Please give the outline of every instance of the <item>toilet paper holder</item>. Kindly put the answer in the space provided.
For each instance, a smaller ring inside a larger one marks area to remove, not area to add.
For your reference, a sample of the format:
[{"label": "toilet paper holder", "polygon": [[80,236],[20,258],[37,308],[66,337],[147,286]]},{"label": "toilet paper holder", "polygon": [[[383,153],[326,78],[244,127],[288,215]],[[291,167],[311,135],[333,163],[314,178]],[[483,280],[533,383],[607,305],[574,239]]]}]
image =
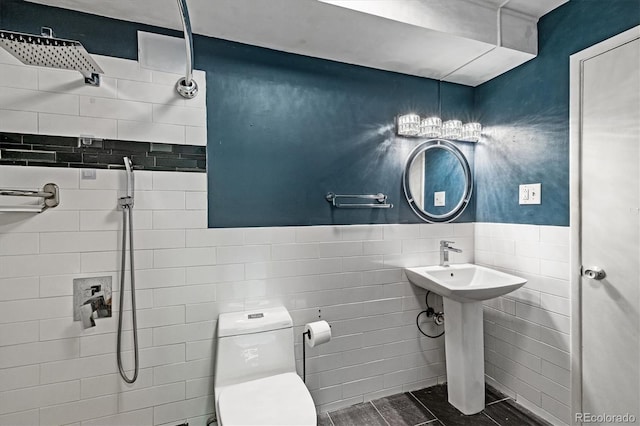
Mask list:
[{"label": "toilet paper holder", "polygon": [[[311,340],[311,329],[309,329],[312,323],[308,323],[304,325],[306,330],[302,333],[303,344],[302,342],[303,352],[303,382],[306,383],[306,347],[307,343]],[[324,321],[320,321],[327,324],[331,331],[331,325]],[[328,339],[332,338],[330,332]],[[324,341],[319,344],[325,343]],[[312,346],[314,345],[309,345]]]}]

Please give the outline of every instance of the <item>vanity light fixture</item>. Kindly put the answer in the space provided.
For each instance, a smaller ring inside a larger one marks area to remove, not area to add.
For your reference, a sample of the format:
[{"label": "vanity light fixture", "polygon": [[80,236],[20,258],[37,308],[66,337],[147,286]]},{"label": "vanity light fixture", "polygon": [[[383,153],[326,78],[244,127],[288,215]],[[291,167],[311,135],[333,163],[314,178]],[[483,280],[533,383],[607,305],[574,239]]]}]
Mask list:
[{"label": "vanity light fixture", "polygon": [[397,131],[398,135],[405,136],[416,136],[419,134],[420,126],[420,116],[416,114],[411,113],[407,114],[398,116],[397,121]]},{"label": "vanity light fixture", "polygon": [[476,122],[467,123],[463,125],[460,120],[448,120],[443,123],[440,117],[434,116],[422,118],[417,114],[412,113],[397,116],[396,127],[397,135],[407,137],[415,137],[438,138],[471,142],[478,142],[481,135],[482,127],[480,123]]},{"label": "vanity light fixture", "polygon": [[449,139],[458,140],[462,137],[462,122],[459,120],[447,120],[442,125],[442,133],[441,137],[445,139]]},{"label": "vanity light fixture", "polygon": [[438,117],[429,117],[421,120],[419,136],[423,137],[436,138],[441,136],[442,128],[442,120]]},{"label": "vanity light fixture", "polygon": [[460,140],[464,141],[473,142],[478,142],[481,135],[481,124],[476,122],[467,123],[462,126],[462,135]]}]

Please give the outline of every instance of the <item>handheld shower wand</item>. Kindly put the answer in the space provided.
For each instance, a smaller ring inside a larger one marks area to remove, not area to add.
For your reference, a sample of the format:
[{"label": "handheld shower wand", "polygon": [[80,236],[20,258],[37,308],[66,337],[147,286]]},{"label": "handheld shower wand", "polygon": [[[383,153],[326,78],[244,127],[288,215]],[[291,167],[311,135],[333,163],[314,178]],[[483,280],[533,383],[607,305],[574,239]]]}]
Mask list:
[{"label": "handheld shower wand", "polygon": [[119,204],[123,209],[128,207],[132,208],[134,203],[133,199],[134,181],[133,170],[133,166],[131,161],[129,157],[123,157],[123,161],[125,166],[127,176],[126,185],[126,196],[119,198]]},{"label": "handheld shower wand", "polygon": [[125,166],[127,174],[127,196],[131,198],[133,198],[133,175],[132,164],[131,160],[127,157],[124,157],[123,159]]},{"label": "handheld shower wand", "polygon": [[[121,256],[120,295],[120,306],[118,320],[117,347],[117,362],[120,374],[125,382],[132,383],[136,381],[139,370],[137,327],[137,315],[136,310],[135,287],[134,248],[133,247],[133,223],[132,218],[134,186],[133,169],[131,160],[126,156],[123,159],[127,175],[127,183],[126,196],[119,198],[119,205],[123,211],[122,258]],[[124,303],[125,278],[127,242],[127,222],[129,229],[128,237],[129,242],[130,264],[130,279],[131,301],[133,333],[134,353],[134,373],[133,377],[129,378],[126,373],[122,364],[122,347],[121,343],[122,337],[122,330]]]}]

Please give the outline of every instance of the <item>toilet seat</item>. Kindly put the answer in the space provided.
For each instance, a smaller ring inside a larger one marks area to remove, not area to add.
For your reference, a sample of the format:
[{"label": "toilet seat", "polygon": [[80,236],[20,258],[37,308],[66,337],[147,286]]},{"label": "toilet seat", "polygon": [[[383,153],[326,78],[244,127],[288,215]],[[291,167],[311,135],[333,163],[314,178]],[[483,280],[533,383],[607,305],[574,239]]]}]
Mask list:
[{"label": "toilet seat", "polygon": [[222,389],[218,397],[218,417],[220,424],[226,426],[247,425],[282,426],[286,425],[305,426],[316,426],[317,422],[315,406],[310,394],[305,385],[298,375],[294,373],[286,373],[228,386]]}]

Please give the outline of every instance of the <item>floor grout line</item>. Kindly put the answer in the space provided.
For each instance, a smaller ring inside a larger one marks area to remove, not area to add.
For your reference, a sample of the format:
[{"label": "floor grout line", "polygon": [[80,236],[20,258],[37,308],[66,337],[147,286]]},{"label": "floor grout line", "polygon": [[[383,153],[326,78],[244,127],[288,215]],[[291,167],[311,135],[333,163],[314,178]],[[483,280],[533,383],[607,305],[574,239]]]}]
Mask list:
[{"label": "floor grout line", "polygon": [[440,421],[436,415],[421,401],[411,392],[408,392],[413,398],[429,412],[434,418],[434,420],[436,420]]},{"label": "floor grout line", "polygon": [[483,414],[496,424],[496,425],[501,426],[500,423],[499,423],[485,412],[483,410],[482,413]]},{"label": "floor grout line", "polygon": [[327,415],[329,419],[332,426],[336,426],[335,425],[331,417],[329,412],[327,412]]},{"label": "floor grout line", "polygon": [[439,420],[437,419],[433,419],[416,425],[413,426],[422,426],[430,424],[430,423],[439,422]]},{"label": "floor grout line", "polygon": [[387,425],[388,426],[390,426],[389,422],[386,419],[380,412],[373,402],[374,401],[369,401],[369,402],[371,405],[376,411]]},{"label": "floor grout line", "polygon": [[512,399],[511,397],[505,397],[505,398],[487,403],[486,406],[489,406],[498,403],[506,401]]}]

